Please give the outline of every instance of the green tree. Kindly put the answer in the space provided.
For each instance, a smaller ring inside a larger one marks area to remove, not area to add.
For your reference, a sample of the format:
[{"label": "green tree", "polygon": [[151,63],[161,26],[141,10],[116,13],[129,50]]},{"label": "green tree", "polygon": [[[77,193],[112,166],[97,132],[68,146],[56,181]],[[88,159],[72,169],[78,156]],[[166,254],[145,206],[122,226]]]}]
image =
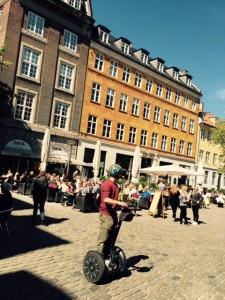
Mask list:
[{"label": "green tree", "polygon": [[218,120],[216,124],[217,127],[211,130],[211,139],[214,144],[220,145],[223,157],[223,160],[222,165],[220,169],[224,174],[225,170],[225,164],[224,166],[225,159],[224,161],[225,155],[225,120]]},{"label": "green tree", "polygon": [[[1,81],[0,82],[0,116],[3,117],[9,118],[11,115],[11,108],[12,100],[14,96],[14,94],[12,90],[8,84]],[[0,48],[0,71],[3,72],[4,72],[4,67],[7,67],[11,65],[12,63],[8,61],[4,60],[4,55],[8,45],[7,40],[4,45]]]}]

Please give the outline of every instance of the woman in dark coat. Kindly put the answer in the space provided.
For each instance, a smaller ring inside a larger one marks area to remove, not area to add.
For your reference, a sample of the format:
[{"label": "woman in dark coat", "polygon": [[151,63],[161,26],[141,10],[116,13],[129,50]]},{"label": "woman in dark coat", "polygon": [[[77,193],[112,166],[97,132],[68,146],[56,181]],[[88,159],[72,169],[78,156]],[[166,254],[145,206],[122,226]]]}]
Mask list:
[{"label": "woman in dark coat", "polygon": [[32,191],[33,189],[33,199],[34,205],[33,214],[33,218],[32,223],[35,224],[36,224],[36,218],[38,210],[39,208],[40,212],[41,224],[47,226],[46,222],[45,221],[45,213],[44,208],[47,195],[48,184],[48,180],[45,172],[41,171],[38,176],[34,179],[33,184]]},{"label": "woman in dark coat", "polygon": [[172,185],[170,190],[169,197],[169,203],[172,209],[172,220],[170,221],[174,222],[176,218],[177,207],[178,209],[180,202],[179,196],[180,198],[180,193],[177,187],[177,185]]}]

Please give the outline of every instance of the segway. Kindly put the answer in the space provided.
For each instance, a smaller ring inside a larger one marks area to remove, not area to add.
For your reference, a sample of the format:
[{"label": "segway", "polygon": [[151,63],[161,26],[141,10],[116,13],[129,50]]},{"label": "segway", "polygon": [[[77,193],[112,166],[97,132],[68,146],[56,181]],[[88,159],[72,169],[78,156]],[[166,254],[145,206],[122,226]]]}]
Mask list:
[{"label": "segway", "polygon": [[119,221],[108,243],[107,249],[104,257],[97,251],[92,250],[88,251],[83,261],[83,270],[85,277],[89,282],[94,283],[99,283],[103,278],[105,276],[109,275],[109,273],[121,273],[125,270],[126,266],[126,258],[125,254],[123,250],[117,246],[115,246],[116,240],[121,227],[123,221],[132,221],[134,214],[129,208],[123,208],[119,216]]}]

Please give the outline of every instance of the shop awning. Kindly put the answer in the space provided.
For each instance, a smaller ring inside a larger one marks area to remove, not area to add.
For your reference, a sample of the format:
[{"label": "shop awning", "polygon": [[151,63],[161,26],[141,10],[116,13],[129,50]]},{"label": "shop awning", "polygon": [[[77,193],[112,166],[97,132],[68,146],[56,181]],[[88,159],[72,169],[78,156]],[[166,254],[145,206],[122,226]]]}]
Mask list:
[{"label": "shop awning", "polygon": [[11,156],[22,157],[31,158],[35,158],[40,159],[40,154],[38,154],[28,150],[16,149],[6,149],[1,151],[1,155]]},{"label": "shop awning", "polygon": [[[58,156],[56,157],[50,156],[48,160],[49,163],[54,163],[67,164],[68,162],[68,158],[66,157],[58,157]],[[92,165],[92,163],[87,163],[71,158],[70,164],[73,165],[84,166],[91,167]]]}]

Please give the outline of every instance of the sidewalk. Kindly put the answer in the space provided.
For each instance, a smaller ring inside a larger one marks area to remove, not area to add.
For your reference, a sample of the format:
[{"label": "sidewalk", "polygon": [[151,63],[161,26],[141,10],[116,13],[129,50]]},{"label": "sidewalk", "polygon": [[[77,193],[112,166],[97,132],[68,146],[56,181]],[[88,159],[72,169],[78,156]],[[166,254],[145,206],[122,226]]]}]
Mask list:
[{"label": "sidewalk", "polygon": [[[32,205],[32,197],[13,194],[15,198],[15,208],[9,222],[11,234],[9,239],[5,234],[0,236],[0,300],[17,299],[47,300],[58,299],[151,299],[185,299],[192,300],[225,299],[225,256],[224,252],[225,236],[224,232],[225,224],[225,209],[216,206],[211,204],[210,209],[200,209],[200,216],[201,224],[197,226],[183,226],[176,222],[170,222],[171,216],[171,210],[167,211],[168,217],[164,219],[150,217],[146,210],[138,211],[138,215],[129,223],[123,223],[117,243],[125,252],[127,259],[127,269],[122,277],[107,278],[101,285],[94,285],[85,280],[82,269],[83,258],[88,250],[95,249],[99,228],[98,213],[84,214],[56,203],[46,203],[46,211],[48,227],[31,225]],[[188,217],[192,218],[192,212],[188,208]]]}]

